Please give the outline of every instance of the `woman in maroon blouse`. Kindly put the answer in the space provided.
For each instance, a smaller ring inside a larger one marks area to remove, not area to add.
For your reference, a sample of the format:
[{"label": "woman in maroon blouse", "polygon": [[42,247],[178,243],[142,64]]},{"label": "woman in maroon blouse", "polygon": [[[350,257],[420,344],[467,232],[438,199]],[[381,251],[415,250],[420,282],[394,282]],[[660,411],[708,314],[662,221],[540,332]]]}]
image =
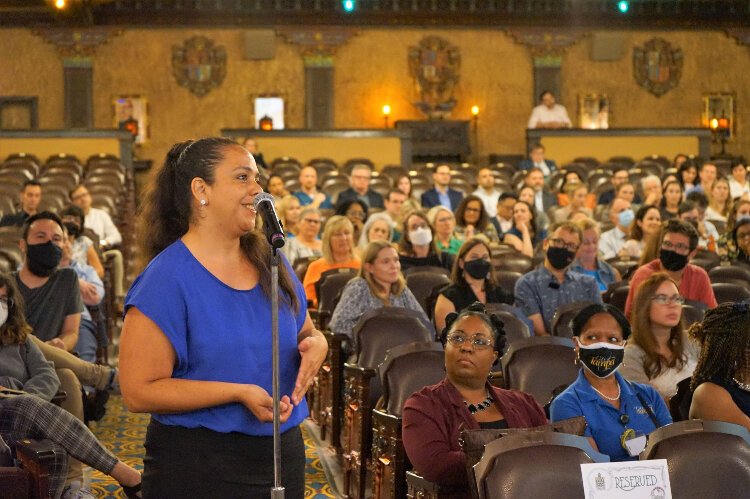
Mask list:
[{"label": "woman in maroon blouse", "polygon": [[500,320],[494,315],[488,316],[483,305],[477,302],[457,314],[453,312],[446,317],[446,327],[440,336],[445,348],[446,378],[438,384],[424,388],[414,394],[406,401],[403,414],[403,440],[406,452],[415,469],[426,479],[441,485],[441,497],[470,498],[466,469],[466,457],[458,443],[462,429],[499,428],[518,428],[539,426],[547,423],[543,410],[530,394],[493,387],[487,380],[491,368],[505,345],[505,335]]}]

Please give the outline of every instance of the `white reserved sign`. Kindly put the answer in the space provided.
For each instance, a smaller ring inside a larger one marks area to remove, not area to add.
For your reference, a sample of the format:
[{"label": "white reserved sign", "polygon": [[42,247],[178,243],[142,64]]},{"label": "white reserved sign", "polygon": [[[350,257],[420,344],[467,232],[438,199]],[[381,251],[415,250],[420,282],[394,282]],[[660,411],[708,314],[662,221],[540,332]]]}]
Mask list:
[{"label": "white reserved sign", "polygon": [[665,459],[639,461],[581,464],[581,468],[585,495],[585,499],[672,499],[667,463]]}]

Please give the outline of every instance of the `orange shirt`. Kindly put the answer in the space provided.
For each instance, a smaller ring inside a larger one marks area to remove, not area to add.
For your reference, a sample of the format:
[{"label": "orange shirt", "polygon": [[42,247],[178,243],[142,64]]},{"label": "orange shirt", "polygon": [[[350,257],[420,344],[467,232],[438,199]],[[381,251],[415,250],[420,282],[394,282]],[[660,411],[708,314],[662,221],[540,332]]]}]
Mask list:
[{"label": "orange shirt", "polygon": [[341,268],[348,268],[359,269],[361,265],[359,260],[353,259],[344,262],[334,263],[329,262],[323,258],[314,261],[310,264],[304,277],[303,283],[307,299],[312,302],[313,307],[317,307],[318,300],[315,289],[315,285],[320,279],[323,272],[334,269]]}]

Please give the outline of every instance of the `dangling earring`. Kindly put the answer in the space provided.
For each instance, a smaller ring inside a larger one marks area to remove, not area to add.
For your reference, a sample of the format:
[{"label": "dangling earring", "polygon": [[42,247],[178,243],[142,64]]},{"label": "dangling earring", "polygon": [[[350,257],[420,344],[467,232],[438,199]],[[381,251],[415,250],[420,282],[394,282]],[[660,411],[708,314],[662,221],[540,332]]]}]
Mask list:
[{"label": "dangling earring", "polygon": [[576,356],[574,360],[574,364],[575,366],[579,366],[580,364],[580,354],[577,350],[576,355]]}]

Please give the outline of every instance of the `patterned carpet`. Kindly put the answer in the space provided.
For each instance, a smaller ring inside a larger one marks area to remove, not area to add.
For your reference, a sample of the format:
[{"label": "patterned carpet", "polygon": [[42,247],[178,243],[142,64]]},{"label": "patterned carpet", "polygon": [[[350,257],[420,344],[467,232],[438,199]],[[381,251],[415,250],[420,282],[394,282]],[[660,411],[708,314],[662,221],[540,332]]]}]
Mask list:
[{"label": "patterned carpet", "polygon": [[[149,419],[149,415],[129,413],[124,407],[120,396],[113,395],[107,405],[107,415],[98,423],[92,423],[91,428],[94,433],[106,447],[113,451],[118,458],[137,469],[142,471],[143,445],[147,426]],[[321,463],[314,440],[309,430],[304,423],[301,427],[306,447],[306,499],[322,499],[335,497]],[[100,498],[121,498],[125,497],[116,481],[94,469],[91,475],[90,489],[94,495]]]}]

